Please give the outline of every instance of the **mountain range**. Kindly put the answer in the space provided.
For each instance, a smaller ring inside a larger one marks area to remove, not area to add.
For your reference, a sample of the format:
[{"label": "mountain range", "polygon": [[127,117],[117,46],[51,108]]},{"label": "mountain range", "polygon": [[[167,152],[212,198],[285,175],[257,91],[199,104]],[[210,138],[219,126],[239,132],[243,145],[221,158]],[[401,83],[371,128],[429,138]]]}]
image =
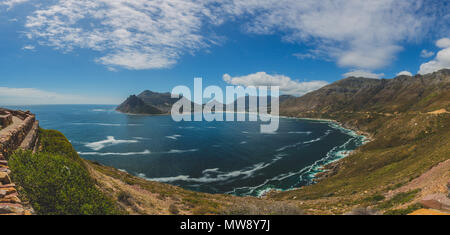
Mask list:
[{"label": "mountain range", "polygon": [[[279,97],[280,109],[281,114],[289,116],[302,116],[306,117],[317,116],[323,116],[324,113],[368,111],[372,112],[387,113],[426,110],[431,111],[439,107],[443,107],[448,109],[450,97],[449,89],[450,85],[450,69],[444,69],[431,74],[411,76],[402,75],[392,79],[373,79],[358,77],[351,77],[343,79],[300,97],[296,97],[288,95],[282,95]],[[160,93],[147,90],[137,96],[133,95],[117,107],[117,111],[125,113],[140,114],[170,114],[171,106],[180,99],[171,98],[170,93]],[[249,102],[250,98],[246,96],[237,99],[234,103],[235,111],[239,106],[241,99],[244,99],[243,103],[246,111],[257,111],[255,110],[249,110]],[[270,102],[272,98],[268,96],[267,103],[270,111]],[[225,110],[225,105],[218,103],[216,105],[223,105],[223,110]],[[192,103],[192,110],[196,104]]]},{"label": "mountain range", "polygon": [[[449,213],[448,194],[450,190],[450,94],[450,70],[446,69],[429,74],[412,76],[401,76],[391,79],[346,78],[300,97],[280,96],[280,114],[292,117],[332,119],[346,127],[366,135],[370,141],[340,160],[326,165],[315,177],[316,183],[293,190],[268,192],[263,198],[201,193],[162,183],[149,181],[111,167],[104,166],[99,163],[80,158],[68,139],[60,132],[34,127],[37,138],[36,152],[19,150],[7,157],[8,161],[0,160],[0,170],[11,172],[12,178],[18,185],[19,194],[29,201],[38,214],[237,214],[241,215],[276,214],[378,214]],[[171,99],[170,94],[146,91],[137,96],[133,95],[117,108],[121,112],[141,114],[167,114],[178,99]],[[10,189],[8,185],[0,199],[17,201],[15,188]],[[24,138],[23,132],[15,132],[9,140]],[[10,203],[0,203],[0,208],[12,210]],[[8,174],[2,173],[0,181],[10,181]],[[0,146],[12,153],[11,145]],[[22,120],[19,114],[13,121],[18,122]],[[251,97],[243,97],[245,104]],[[24,129],[24,125],[11,125]],[[70,174],[60,169],[70,169]],[[68,197],[78,199],[67,201]],[[424,212],[424,208],[434,208]]]},{"label": "mountain range", "polygon": [[[128,97],[125,101],[116,108],[116,110],[123,113],[134,114],[159,115],[170,114],[173,103],[174,104],[181,99],[186,99],[185,97],[175,98],[171,98],[171,93],[160,93],[147,90],[137,95],[132,95]],[[250,109],[249,105],[251,98],[250,96],[244,96],[246,97],[241,97],[235,100],[232,104],[234,106],[234,110],[238,110],[238,108],[242,108],[249,112],[256,112],[258,107]],[[273,98],[269,96],[267,97],[260,97],[260,99],[256,99],[258,104],[260,100],[265,98],[267,102],[266,105],[268,110],[270,111],[270,105]],[[222,110],[225,111],[227,107],[227,105],[214,100],[209,102],[210,105],[214,104],[218,107],[222,106]],[[280,103],[281,102],[294,97],[289,95],[282,95],[278,97]],[[200,105],[190,101],[187,101],[191,103],[191,110],[194,110],[196,106],[200,106],[205,107],[205,104]]]},{"label": "mountain range", "polygon": [[[280,115],[292,117],[334,120],[346,128],[351,129],[367,136],[370,141],[343,159],[323,167],[324,171],[318,174],[317,183],[297,189],[281,192],[270,192],[264,197],[277,202],[292,202],[308,214],[341,214],[345,213],[362,214],[407,214],[420,210],[427,202],[422,199],[437,195],[446,195],[448,192],[446,184],[450,185],[450,113],[450,69],[444,69],[430,74],[410,76],[398,76],[392,79],[373,79],[358,77],[350,77],[335,82],[300,97],[286,96],[280,97]],[[247,104],[249,98],[245,97]]]},{"label": "mountain range", "polygon": [[384,113],[415,111],[431,111],[440,107],[448,109],[450,101],[450,69],[446,69],[433,73],[424,75],[408,76],[403,75],[392,79],[371,79],[358,77],[351,77],[343,79],[300,97],[287,99],[280,103],[280,109],[285,115],[306,116],[310,116],[314,114],[340,112],[346,111],[351,112],[364,111]]}]

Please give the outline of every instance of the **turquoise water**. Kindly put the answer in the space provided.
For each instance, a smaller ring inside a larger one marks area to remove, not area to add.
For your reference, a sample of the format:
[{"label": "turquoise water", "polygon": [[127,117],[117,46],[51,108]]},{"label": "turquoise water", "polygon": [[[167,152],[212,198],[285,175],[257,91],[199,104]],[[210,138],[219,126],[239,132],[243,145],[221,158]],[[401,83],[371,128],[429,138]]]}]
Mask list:
[{"label": "turquoise water", "polygon": [[115,112],[114,106],[96,105],[54,105],[46,106],[11,107],[30,110],[38,116],[41,127],[48,129],[56,129],[63,132],[83,158],[97,161],[105,165],[111,166],[146,179],[163,182],[202,192],[258,196],[271,189],[287,190],[311,184],[315,174],[320,171],[320,166],[344,157],[352,150],[364,143],[365,138],[340,127],[334,123],[284,118],[280,118],[280,128],[276,133],[264,134],[259,133],[260,122],[174,122],[170,116],[145,116],[127,115]]}]

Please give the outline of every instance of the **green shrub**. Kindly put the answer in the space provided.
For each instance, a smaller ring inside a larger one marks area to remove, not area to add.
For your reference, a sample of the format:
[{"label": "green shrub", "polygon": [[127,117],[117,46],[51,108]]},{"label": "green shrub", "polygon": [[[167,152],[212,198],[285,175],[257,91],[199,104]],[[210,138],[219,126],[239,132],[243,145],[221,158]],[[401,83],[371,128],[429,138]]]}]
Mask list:
[{"label": "green shrub", "polygon": [[92,179],[86,169],[78,162],[63,156],[47,153],[41,153],[33,154],[29,151],[18,151],[10,157],[9,164],[13,173],[11,177],[22,187],[24,196],[28,199],[35,210],[39,214],[114,214],[116,211],[113,202],[102,194],[96,187]]},{"label": "green shrub", "polygon": [[61,132],[54,130],[47,130],[40,128],[39,131],[39,139],[40,151],[43,152],[55,154],[65,156],[73,160],[81,162],[81,160],[78,155],[76,151],[68,140]]},{"label": "green shrub", "polygon": [[92,179],[86,169],[78,162],[61,155],[46,153],[41,153],[33,154],[29,151],[18,150],[10,158],[9,163],[14,181],[22,187],[24,196],[31,202],[32,206],[38,214],[114,214],[116,211],[113,202],[102,194],[96,187]]},{"label": "green shrub", "polygon": [[410,202],[411,200],[415,198],[416,194],[420,191],[420,189],[416,189],[408,192],[404,192],[396,194],[393,198],[385,202],[381,203],[378,207],[380,209],[387,209],[392,207]]},{"label": "green shrub", "polygon": [[385,199],[385,197],[384,196],[379,194],[374,194],[376,195],[373,195],[364,199],[363,198],[363,202],[375,203],[381,201]]},{"label": "green shrub", "polygon": [[384,215],[406,215],[422,208],[424,207],[421,204],[417,203],[414,204],[409,206],[405,209],[403,209],[389,210],[384,213]]}]

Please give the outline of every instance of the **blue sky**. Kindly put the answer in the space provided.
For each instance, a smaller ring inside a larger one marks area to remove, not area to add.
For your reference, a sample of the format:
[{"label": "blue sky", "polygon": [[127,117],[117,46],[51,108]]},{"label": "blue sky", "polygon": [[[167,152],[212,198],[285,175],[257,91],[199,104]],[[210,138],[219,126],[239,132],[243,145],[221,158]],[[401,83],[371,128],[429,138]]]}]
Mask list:
[{"label": "blue sky", "polygon": [[282,93],[299,96],[347,76],[361,76],[377,78],[393,78],[399,73],[412,75],[432,72],[442,68],[450,68],[450,5],[444,1],[409,1],[389,0],[371,1],[353,0],[305,1],[283,0],[264,0],[254,1],[232,0],[219,1],[215,0],[56,0],[44,1],[22,0],[0,0],[0,104],[34,104],[79,103],[118,104],[130,94],[136,94],[145,89],[167,92],[177,85],[192,85],[194,77],[202,77],[204,85],[279,85]]}]

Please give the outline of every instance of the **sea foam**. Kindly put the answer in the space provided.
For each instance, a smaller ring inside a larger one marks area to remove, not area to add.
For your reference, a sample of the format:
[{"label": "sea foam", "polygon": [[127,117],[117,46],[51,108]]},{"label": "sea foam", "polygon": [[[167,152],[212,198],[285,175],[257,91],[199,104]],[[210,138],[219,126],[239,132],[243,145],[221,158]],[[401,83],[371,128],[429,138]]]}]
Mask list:
[{"label": "sea foam", "polygon": [[108,136],[106,140],[99,141],[85,144],[85,146],[92,149],[93,150],[97,151],[102,149],[108,146],[116,145],[120,144],[133,143],[138,143],[139,141],[135,139],[133,140],[117,140],[112,136]]}]

